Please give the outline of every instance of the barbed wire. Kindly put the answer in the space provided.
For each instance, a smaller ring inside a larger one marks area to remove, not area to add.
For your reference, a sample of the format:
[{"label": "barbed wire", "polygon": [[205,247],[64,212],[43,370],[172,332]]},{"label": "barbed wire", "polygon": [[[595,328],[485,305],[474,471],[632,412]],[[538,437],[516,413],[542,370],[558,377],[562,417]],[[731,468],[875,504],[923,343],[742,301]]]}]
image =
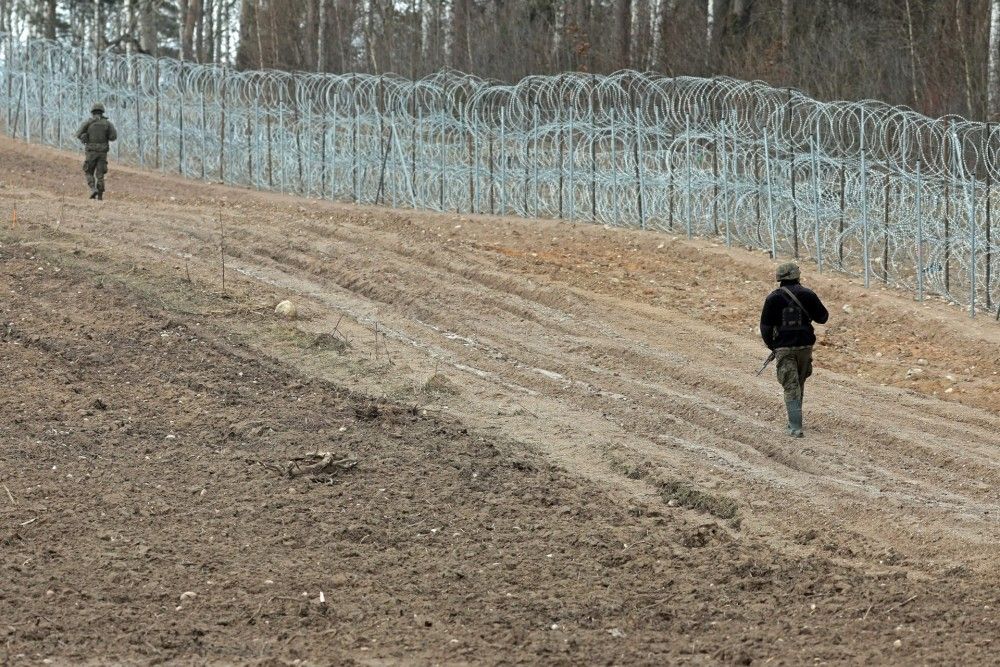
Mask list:
[{"label": "barbed wire", "polygon": [[1000,137],[993,125],[955,117],[931,119],[912,110],[875,101],[821,102],[794,90],[726,78],[669,77],[627,70],[604,76],[581,73],[529,77],[508,85],[449,70],[415,81],[393,75],[321,74],[239,70],[138,55],[104,54],[97,58],[44,39],[24,43],[2,34],[0,106],[8,135],[63,148],[78,148],[73,132],[92,101],[103,100],[120,133],[112,154],[116,160],[229,184],[323,198],[433,210],[560,218],[724,238],[726,242],[815,261],[821,270],[834,269],[912,290],[919,299],[932,293],[968,306],[972,314],[996,304],[997,241],[993,232],[993,185],[1000,177]]}]

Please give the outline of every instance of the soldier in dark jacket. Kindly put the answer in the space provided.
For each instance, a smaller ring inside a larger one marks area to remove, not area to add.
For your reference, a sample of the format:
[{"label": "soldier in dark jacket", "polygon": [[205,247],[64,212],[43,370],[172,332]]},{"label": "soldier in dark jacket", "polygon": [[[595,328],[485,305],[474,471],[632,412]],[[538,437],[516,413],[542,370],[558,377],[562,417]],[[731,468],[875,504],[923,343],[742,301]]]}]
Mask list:
[{"label": "soldier in dark jacket", "polygon": [[82,124],[76,136],[85,146],[85,160],[83,168],[91,193],[90,198],[102,200],[104,191],[104,177],[108,170],[107,156],[109,151],[109,142],[117,140],[117,132],[114,126],[104,115],[105,109],[103,104],[95,103],[92,108],[91,117]]},{"label": "soldier in dark jacket", "polygon": [[803,437],[802,406],[804,383],[812,373],[812,348],[816,341],[812,321],[823,325],[828,321],[829,313],[816,294],[800,284],[800,269],[795,263],[789,262],[777,267],[776,278],[780,285],[765,300],[760,319],[760,333],[765,343],[775,354],[777,377],[783,388],[786,408],[788,415],[788,433],[794,437]]}]

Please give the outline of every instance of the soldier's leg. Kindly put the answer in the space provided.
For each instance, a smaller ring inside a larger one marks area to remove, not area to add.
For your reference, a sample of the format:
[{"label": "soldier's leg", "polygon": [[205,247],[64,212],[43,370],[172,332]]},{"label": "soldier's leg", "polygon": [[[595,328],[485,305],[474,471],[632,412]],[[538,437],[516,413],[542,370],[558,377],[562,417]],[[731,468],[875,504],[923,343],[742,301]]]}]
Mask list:
[{"label": "soldier's leg", "polygon": [[788,430],[789,434],[800,438],[802,434],[801,425],[801,398],[802,394],[799,376],[798,357],[795,350],[779,350],[776,355],[776,370],[778,379],[783,388],[786,409],[788,416]]},{"label": "soldier's leg", "polygon": [[84,161],[83,168],[88,186],[93,196],[96,192],[96,183],[94,173],[95,166],[94,161],[94,156],[87,154]]},{"label": "soldier's leg", "polygon": [[797,351],[797,362],[799,374],[799,412],[800,416],[799,423],[799,432],[803,432],[802,420],[801,415],[804,402],[804,388],[806,380],[812,375],[812,347]]},{"label": "soldier's leg", "polygon": [[105,176],[108,170],[107,154],[101,154],[96,161],[95,170],[95,181],[97,192],[101,195],[105,189]]},{"label": "soldier's leg", "polygon": [[812,347],[798,351],[799,384],[800,386],[800,399],[804,399],[804,386],[807,380],[812,374]]}]

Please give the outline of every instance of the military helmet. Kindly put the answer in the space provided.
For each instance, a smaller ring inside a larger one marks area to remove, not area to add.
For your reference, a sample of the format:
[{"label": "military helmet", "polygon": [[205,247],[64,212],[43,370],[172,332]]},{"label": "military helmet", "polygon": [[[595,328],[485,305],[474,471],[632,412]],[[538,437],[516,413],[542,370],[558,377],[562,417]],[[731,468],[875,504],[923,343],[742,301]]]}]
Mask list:
[{"label": "military helmet", "polygon": [[102,102],[97,102],[92,105],[91,113],[96,113],[105,114],[105,107]]},{"label": "military helmet", "polygon": [[775,274],[775,280],[779,282],[789,280],[800,280],[800,270],[798,265],[793,262],[786,262],[777,267]]}]

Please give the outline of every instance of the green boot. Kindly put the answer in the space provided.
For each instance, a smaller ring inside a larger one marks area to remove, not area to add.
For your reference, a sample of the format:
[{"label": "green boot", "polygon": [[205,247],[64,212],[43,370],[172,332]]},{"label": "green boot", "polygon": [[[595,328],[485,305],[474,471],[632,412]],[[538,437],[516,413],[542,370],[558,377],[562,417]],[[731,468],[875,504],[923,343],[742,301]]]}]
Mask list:
[{"label": "green boot", "polygon": [[803,437],[802,416],[802,401],[800,400],[786,400],[786,408],[788,415],[788,422],[787,429],[790,436],[795,437]]}]

